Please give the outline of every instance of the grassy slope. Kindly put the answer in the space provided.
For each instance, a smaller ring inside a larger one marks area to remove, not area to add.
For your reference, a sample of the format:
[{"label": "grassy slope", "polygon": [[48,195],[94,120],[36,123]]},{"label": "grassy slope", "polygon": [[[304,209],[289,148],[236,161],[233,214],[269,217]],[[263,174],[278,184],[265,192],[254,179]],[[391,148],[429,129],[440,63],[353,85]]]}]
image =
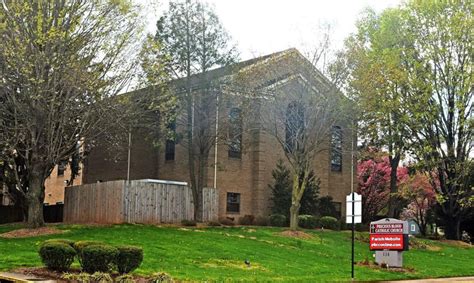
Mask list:
[{"label": "grassy slope", "polygon": [[[279,228],[259,228],[251,227],[191,229],[169,228],[140,225],[119,225],[107,227],[88,227],[76,225],[60,225],[60,229],[68,230],[65,234],[21,239],[0,239],[0,271],[22,266],[41,266],[37,251],[40,241],[52,238],[66,238],[76,240],[99,240],[113,244],[133,244],[143,246],[145,259],[137,273],[142,274],[152,274],[159,271],[167,272],[177,279],[201,280],[205,279],[220,280],[228,279],[239,280],[267,280],[302,281],[347,280],[350,276],[350,232],[306,231],[314,235],[314,239],[302,240],[278,236]],[[412,250],[404,254],[405,266],[414,268],[414,273],[403,273],[378,270],[360,266],[356,266],[356,279],[362,280],[393,279],[473,275],[474,248],[460,248],[445,244],[428,242],[441,248],[437,251],[423,250]],[[366,243],[356,242],[356,260],[360,261],[366,258],[373,259]],[[0,233],[12,230],[17,226],[0,226]],[[253,266],[248,269],[243,262],[248,258]]]}]

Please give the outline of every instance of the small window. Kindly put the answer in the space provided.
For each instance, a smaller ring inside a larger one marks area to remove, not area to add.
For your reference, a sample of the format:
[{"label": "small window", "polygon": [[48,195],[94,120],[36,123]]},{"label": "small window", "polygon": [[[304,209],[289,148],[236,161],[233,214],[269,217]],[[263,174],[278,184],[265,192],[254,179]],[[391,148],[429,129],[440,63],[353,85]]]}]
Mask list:
[{"label": "small window", "polygon": [[238,108],[232,108],[229,113],[229,132],[228,130],[229,137],[228,152],[228,156],[234,158],[241,158],[242,150],[242,123],[241,110]]},{"label": "small window", "polygon": [[60,161],[58,165],[57,174],[59,176],[64,176],[64,173],[66,169],[67,165],[67,161]]},{"label": "small window", "polygon": [[337,126],[332,127],[331,144],[331,170],[334,171],[341,172],[342,170],[342,131],[341,127]]},{"label": "small window", "polygon": [[175,147],[176,141],[175,143],[176,129],[176,124],[177,123],[173,122],[167,126],[170,133],[168,133],[172,136],[166,140],[165,149],[165,160],[168,161],[175,160]]},{"label": "small window", "polygon": [[232,193],[228,192],[227,195],[227,212],[230,213],[239,213],[240,211],[240,193]]}]

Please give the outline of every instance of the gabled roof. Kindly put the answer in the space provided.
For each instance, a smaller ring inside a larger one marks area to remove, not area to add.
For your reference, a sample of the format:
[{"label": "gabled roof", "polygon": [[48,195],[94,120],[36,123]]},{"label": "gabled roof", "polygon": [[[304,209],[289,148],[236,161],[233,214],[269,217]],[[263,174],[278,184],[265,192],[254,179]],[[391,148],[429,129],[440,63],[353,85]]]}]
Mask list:
[{"label": "gabled roof", "polygon": [[[216,68],[203,73],[192,75],[190,78],[190,84],[192,89],[215,88],[225,88],[247,93],[251,93],[257,90],[262,90],[270,85],[296,75],[303,76],[305,80],[313,85],[317,86],[320,91],[326,91],[333,87],[332,83],[320,72],[295,48],[292,48],[282,51],[240,62],[228,66]],[[184,92],[186,88],[186,77],[169,81],[169,87],[178,92]],[[154,89],[154,86],[136,91],[143,91],[149,89]]]},{"label": "gabled roof", "polygon": [[[259,89],[266,86],[295,74],[304,74],[306,79],[326,88],[332,84],[296,49],[292,48],[286,50],[255,58],[227,66],[218,68],[199,74],[191,76],[191,84],[192,88],[197,88],[214,85],[218,84],[249,89]],[[171,82],[172,86],[179,89],[184,88],[186,83],[186,78],[181,78]]]}]

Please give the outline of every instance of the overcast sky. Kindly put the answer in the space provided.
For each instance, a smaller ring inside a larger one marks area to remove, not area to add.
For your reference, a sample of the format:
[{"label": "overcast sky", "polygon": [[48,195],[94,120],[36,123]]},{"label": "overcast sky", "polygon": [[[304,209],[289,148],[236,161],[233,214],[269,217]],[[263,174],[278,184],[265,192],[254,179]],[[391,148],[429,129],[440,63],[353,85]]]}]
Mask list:
[{"label": "overcast sky", "polygon": [[[340,48],[345,37],[355,30],[355,23],[359,15],[366,7],[370,7],[379,12],[388,7],[394,7],[400,4],[401,0],[207,0],[207,2],[214,6],[216,12],[224,26],[237,44],[242,60],[283,50],[291,47],[295,47],[304,52],[317,42],[318,31],[322,25],[329,23],[332,27],[332,42],[334,48]],[[167,7],[168,0],[159,0],[158,9],[146,9],[147,28],[150,32],[154,32],[157,15]],[[134,0],[146,5],[157,0]]]}]

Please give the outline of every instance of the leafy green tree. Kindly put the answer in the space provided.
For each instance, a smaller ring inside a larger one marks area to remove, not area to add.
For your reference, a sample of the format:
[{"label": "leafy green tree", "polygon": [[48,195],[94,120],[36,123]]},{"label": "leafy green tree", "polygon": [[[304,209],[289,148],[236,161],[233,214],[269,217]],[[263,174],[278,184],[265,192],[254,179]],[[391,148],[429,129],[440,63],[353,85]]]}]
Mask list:
[{"label": "leafy green tree", "polygon": [[[0,117],[0,137],[1,159],[6,161],[15,179],[17,191],[23,193],[28,210],[27,222],[29,227],[38,227],[44,225],[42,210],[44,197],[44,181],[50,174],[56,164],[63,160],[68,160],[86,140],[91,140],[107,128],[119,125],[125,119],[123,106],[112,97],[127,85],[136,62],[133,58],[140,26],[135,7],[127,0],[100,1],[96,0],[87,1],[81,0],[63,1],[43,0],[39,1],[27,0],[23,1],[1,0],[0,5]],[[17,176],[19,165],[17,160],[21,160],[22,177]]]},{"label": "leafy green tree", "polygon": [[218,93],[214,91],[212,85],[201,84],[198,89],[193,85],[192,76],[196,74],[201,74],[214,67],[227,65],[234,62],[237,58],[236,47],[230,44],[230,37],[224,29],[212,8],[207,4],[194,0],[178,0],[170,2],[169,10],[157,21],[157,32],[153,39],[154,45],[159,46],[158,50],[152,46],[144,51],[145,55],[150,59],[144,69],[151,78],[156,69],[151,68],[157,61],[165,64],[164,69],[173,79],[182,79],[184,83],[171,90],[177,98],[176,123],[178,131],[183,130],[177,134],[183,136],[182,145],[186,146],[187,150],[188,167],[190,184],[193,194],[193,202],[195,206],[195,220],[202,219],[202,190],[207,184],[207,170],[209,166],[209,153],[220,133],[214,130],[215,126],[216,114],[215,108],[218,103]]},{"label": "leafy green tree", "polygon": [[415,145],[414,152],[420,161],[423,168],[428,172],[435,171],[439,182],[439,189],[437,189],[437,204],[439,208],[440,216],[445,222],[444,226],[446,237],[450,239],[460,239],[461,235],[460,226],[461,222],[470,212],[474,203],[474,189],[469,183],[469,169],[470,157],[473,153],[473,135],[474,131],[473,116],[474,85],[473,64],[474,20],[473,13],[474,7],[471,1],[449,1],[445,2],[431,1],[422,2],[412,1],[407,6],[407,26],[411,27],[411,33],[420,64],[425,67],[425,72],[414,75],[419,79],[414,81],[415,87],[419,92],[412,97],[411,110],[414,121],[412,128]]},{"label": "leafy green tree", "polygon": [[460,239],[460,224],[472,205],[474,190],[467,182],[468,174],[467,164],[472,153],[473,115],[473,77],[472,69],[473,55],[472,48],[474,24],[472,3],[468,1],[411,1],[401,7],[387,10],[378,15],[371,11],[359,25],[357,34],[347,40],[347,53],[346,62],[351,71],[349,89],[353,93],[361,108],[362,129],[363,136],[369,136],[369,141],[387,148],[394,165],[406,152],[416,158],[418,166],[427,172],[435,172],[440,185],[436,192],[438,211],[445,224],[446,236],[451,239]]},{"label": "leafy green tree", "polygon": [[397,217],[402,208],[397,197],[398,188],[397,183],[397,168],[409,146],[409,141],[406,137],[411,134],[407,121],[410,111],[405,107],[407,98],[413,90],[409,87],[410,77],[403,72],[407,68],[415,68],[411,52],[412,44],[403,32],[403,12],[398,9],[388,9],[377,15],[373,10],[367,10],[357,25],[358,32],[346,40],[346,59],[349,65],[350,73],[347,86],[348,92],[357,103],[360,111],[359,120],[359,136],[367,146],[387,148],[390,167],[390,188],[388,217]]}]

